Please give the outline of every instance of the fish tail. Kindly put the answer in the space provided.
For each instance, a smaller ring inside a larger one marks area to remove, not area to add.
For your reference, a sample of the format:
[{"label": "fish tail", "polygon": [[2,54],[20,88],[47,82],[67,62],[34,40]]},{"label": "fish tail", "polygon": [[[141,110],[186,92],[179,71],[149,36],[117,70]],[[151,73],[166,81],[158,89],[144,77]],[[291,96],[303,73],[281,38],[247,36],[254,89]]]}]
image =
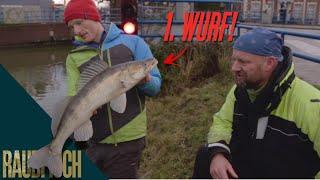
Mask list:
[{"label": "fish tail", "polygon": [[61,177],[62,175],[62,164],[61,153],[57,154],[54,153],[50,151],[49,145],[43,147],[37,151],[32,154],[28,162],[30,168],[38,169],[44,166],[48,167],[49,171],[56,177]]}]

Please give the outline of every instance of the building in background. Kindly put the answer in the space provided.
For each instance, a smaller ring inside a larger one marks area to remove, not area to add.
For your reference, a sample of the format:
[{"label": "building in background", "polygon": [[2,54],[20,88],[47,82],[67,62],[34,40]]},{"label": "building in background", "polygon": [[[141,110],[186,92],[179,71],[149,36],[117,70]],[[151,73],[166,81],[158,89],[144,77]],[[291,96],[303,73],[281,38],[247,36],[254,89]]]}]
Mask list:
[{"label": "building in background", "polygon": [[250,22],[273,23],[296,24],[308,24],[313,25],[320,24],[320,0],[244,0],[243,5],[243,16],[244,20]]},{"label": "building in background", "polygon": [[0,3],[0,23],[7,24],[14,24],[29,23],[48,22],[53,20],[54,12],[53,0],[1,0]]},{"label": "building in background", "polygon": [[1,0],[0,3],[0,5],[13,5],[30,6],[40,6],[41,9],[45,10],[49,10],[51,8],[52,4],[53,1],[51,0]]}]

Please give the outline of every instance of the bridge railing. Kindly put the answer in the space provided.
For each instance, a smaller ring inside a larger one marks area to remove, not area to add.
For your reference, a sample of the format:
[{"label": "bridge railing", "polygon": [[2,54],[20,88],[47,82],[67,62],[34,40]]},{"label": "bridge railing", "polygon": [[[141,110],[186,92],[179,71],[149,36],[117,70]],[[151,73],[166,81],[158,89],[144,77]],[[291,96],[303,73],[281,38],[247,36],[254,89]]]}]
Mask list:
[{"label": "bridge railing", "polygon": [[[22,7],[18,6],[17,7],[13,6],[14,7],[8,7],[7,9],[3,8],[0,7],[0,24],[21,24],[44,23],[61,23],[63,22],[64,14],[64,8],[56,8],[52,10],[44,10],[40,8],[39,8],[35,10],[27,10]],[[121,24],[121,12],[120,8],[112,8],[108,7],[106,8],[101,8],[100,10],[101,20],[108,23],[112,22]]]},{"label": "bridge railing", "polygon": [[[174,15],[172,26],[180,26],[184,24],[182,19],[184,18],[180,17],[177,17],[176,12],[173,10],[176,8],[182,8],[181,6],[177,7],[176,4],[179,3],[235,3],[241,3],[244,1],[242,0],[139,0],[139,7],[138,14],[139,32],[140,30],[139,35],[143,37],[158,38],[162,37],[161,31],[164,31],[164,29],[167,23],[166,16],[168,11],[173,11]],[[161,8],[149,6],[145,6],[144,4],[145,2],[152,3],[166,3],[167,7],[161,7]],[[180,31],[180,34],[175,34],[175,37],[181,37],[182,33]],[[155,32],[156,30],[157,34],[150,34],[150,32]],[[149,17],[153,17],[154,18],[149,18]]]},{"label": "bridge railing", "polygon": [[[281,36],[283,40],[285,40],[285,36],[292,36],[311,39],[318,40],[320,40],[320,35],[316,35],[308,33],[295,32],[282,30],[270,29],[268,30],[270,30],[277,33]],[[155,20],[144,19],[142,18],[143,19],[138,19],[139,24],[142,25],[153,25],[151,24],[159,25],[163,27],[165,27],[167,21],[162,18]],[[300,52],[293,52],[293,56],[317,63],[320,63],[320,57],[310,55],[306,53]],[[216,0],[166,0],[150,0],[147,2],[194,2],[206,2],[204,3],[211,2],[219,2]],[[240,24],[238,23],[236,27],[237,27],[237,34],[236,36],[240,35],[241,31],[241,29],[252,29],[256,27],[257,26],[251,26]],[[143,37],[156,38],[160,38],[164,35],[162,34],[141,34],[139,35]],[[175,25],[183,25],[183,21],[179,20],[173,20],[172,24]],[[228,0],[223,0],[226,2],[241,2],[240,0],[236,0],[232,1]],[[176,34],[175,37],[180,37],[183,35],[181,34]],[[223,1],[218,1],[221,2]]]}]

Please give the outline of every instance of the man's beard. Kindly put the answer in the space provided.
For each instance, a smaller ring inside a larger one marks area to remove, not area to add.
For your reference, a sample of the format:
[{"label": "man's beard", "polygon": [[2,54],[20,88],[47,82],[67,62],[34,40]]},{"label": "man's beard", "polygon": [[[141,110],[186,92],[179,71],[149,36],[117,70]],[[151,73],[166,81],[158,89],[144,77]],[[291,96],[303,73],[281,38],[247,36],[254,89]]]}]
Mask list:
[{"label": "man's beard", "polygon": [[237,86],[243,88],[248,89],[252,89],[256,90],[260,88],[260,84],[261,84],[259,81],[253,82],[248,81],[247,75],[243,75],[246,76],[241,78],[242,79],[237,79],[236,74],[235,76],[235,82]]}]

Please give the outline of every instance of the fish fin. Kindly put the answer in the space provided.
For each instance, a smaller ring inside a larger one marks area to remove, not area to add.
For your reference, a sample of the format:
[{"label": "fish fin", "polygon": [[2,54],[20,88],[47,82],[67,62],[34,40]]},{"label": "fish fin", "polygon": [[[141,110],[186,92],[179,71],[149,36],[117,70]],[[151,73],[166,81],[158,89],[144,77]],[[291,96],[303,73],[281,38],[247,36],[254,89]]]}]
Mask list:
[{"label": "fish fin", "polygon": [[110,105],[110,106],[112,109],[113,110],[119,113],[124,113],[124,110],[125,112],[127,102],[126,93],[123,94],[118,97],[111,100]]},{"label": "fish fin", "polygon": [[100,60],[92,60],[90,61],[84,65],[83,71],[81,72],[78,85],[78,90],[82,89],[85,85],[86,84],[94,77],[106,69],[108,66],[104,61]]},{"label": "fish fin", "polygon": [[93,135],[93,129],[91,120],[88,121],[83,124],[75,131],[74,130],[74,135],[75,141],[88,141]]},{"label": "fish fin", "polygon": [[44,147],[33,153],[32,154],[28,161],[29,168],[30,167],[34,169],[40,169],[40,168],[45,166],[48,167],[49,171],[56,177],[61,177],[62,175],[62,161],[61,154],[54,154],[52,151],[51,153],[48,145]]},{"label": "fish fin", "polygon": [[63,97],[63,99],[59,100],[60,101],[53,105],[53,111],[51,115],[52,120],[51,125],[51,127],[52,135],[55,136],[62,116],[64,111],[66,108],[71,98],[70,96],[65,96],[67,97]]}]

